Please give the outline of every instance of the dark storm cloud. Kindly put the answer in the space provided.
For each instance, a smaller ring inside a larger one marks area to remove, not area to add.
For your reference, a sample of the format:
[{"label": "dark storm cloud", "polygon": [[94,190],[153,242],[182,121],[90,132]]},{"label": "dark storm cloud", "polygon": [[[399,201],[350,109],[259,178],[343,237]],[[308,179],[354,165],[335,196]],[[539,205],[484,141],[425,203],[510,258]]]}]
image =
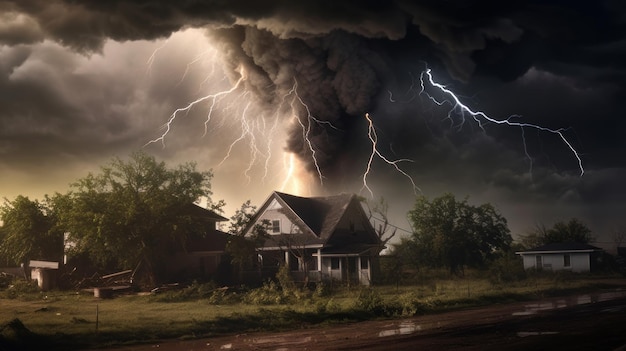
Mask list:
[{"label": "dark storm cloud", "polygon": [[[533,194],[549,193],[559,199],[572,188],[581,202],[594,196],[578,181],[576,159],[558,137],[530,129],[523,130],[528,143],[525,151],[520,129],[486,125],[487,136],[469,119],[461,130],[447,118],[449,107],[433,105],[424,95],[419,95],[419,74],[428,63],[439,80],[460,93],[473,106],[503,119],[512,114],[522,114],[525,121],[556,129],[571,127],[566,134],[591,169],[623,168],[625,122],[621,119],[626,73],[626,5],[620,0],[590,1],[537,1],[327,0],[320,1],[248,0],[180,0],[106,0],[0,0],[0,88],[4,92],[0,120],[4,131],[2,148],[10,147],[9,134],[17,138],[31,118],[48,120],[41,135],[61,137],[68,126],[86,126],[78,120],[97,119],[110,139],[136,137],[124,116],[129,110],[110,111],[110,101],[124,105],[124,97],[132,94],[129,76],[113,80],[114,74],[88,78],[61,74],[76,57],[66,57],[52,49],[41,63],[57,70],[29,67],[35,54],[28,44],[54,42],[87,56],[104,50],[108,39],[120,42],[163,38],[188,27],[203,28],[222,55],[232,81],[238,79],[241,66],[247,73],[246,86],[267,109],[276,109],[296,83],[299,94],[315,117],[332,123],[334,127],[313,124],[310,136],[325,177],[340,183],[347,173],[355,175],[363,170],[363,157],[370,153],[364,114],[370,111],[377,127],[381,150],[392,157],[414,159],[406,168],[426,182],[449,176],[452,182],[505,191],[521,187]],[[286,146],[312,168],[310,153],[297,124],[290,131]],[[112,84],[95,100],[84,92],[100,88],[90,83],[99,78]],[[155,84],[147,88],[149,94],[167,99],[174,90]],[[10,97],[25,95],[27,90],[37,102],[26,107]],[[68,76],[83,95],[73,96],[62,89]],[[601,171],[603,182],[619,173]],[[533,178],[527,175],[531,166],[525,152],[532,154]],[[83,106],[96,106],[107,113],[96,113]],[[30,80],[32,72],[39,74],[40,80]],[[304,124],[305,109],[298,111]]]}]

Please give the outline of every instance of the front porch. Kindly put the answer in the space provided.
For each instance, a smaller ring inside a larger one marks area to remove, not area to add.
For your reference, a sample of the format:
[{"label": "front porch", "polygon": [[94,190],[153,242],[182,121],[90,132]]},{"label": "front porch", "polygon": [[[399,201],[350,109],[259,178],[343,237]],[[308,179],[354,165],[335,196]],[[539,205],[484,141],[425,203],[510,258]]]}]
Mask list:
[{"label": "front porch", "polygon": [[372,281],[372,258],[369,254],[369,250],[359,253],[323,253],[321,249],[314,250],[305,250],[295,253],[289,251],[273,252],[264,252],[259,254],[259,261],[261,268],[262,275],[267,277],[266,274],[275,274],[277,267],[284,264],[290,268],[290,273],[295,282],[327,282],[334,281],[353,284],[370,285]]}]

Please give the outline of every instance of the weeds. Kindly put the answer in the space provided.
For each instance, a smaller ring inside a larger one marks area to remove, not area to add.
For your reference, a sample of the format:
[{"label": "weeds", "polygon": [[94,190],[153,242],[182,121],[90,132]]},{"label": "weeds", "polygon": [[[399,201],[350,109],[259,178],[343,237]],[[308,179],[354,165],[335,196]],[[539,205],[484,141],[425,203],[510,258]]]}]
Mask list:
[{"label": "weeds", "polygon": [[[481,305],[532,299],[541,296],[577,293],[599,288],[606,289],[610,282],[594,276],[554,275],[538,272],[527,275],[525,279],[504,284],[492,282],[488,275],[472,274],[462,278],[430,279],[424,284],[405,286],[352,287],[320,284],[308,287],[299,287],[283,277],[268,281],[259,288],[232,287],[226,288],[210,283],[193,283],[187,287],[150,296],[122,296],[106,300],[96,299],[91,295],[71,294],[55,294],[52,298],[44,299],[43,295],[22,282],[0,292],[3,307],[0,311],[0,322],[18,318],[24,329],[18,324],[3,331],[9,334],[0,337],[0,350],[2,350],[2,337],[21,338],[24,334],[17,335],[15,330],[28,330],[42,338],[55,339],[58,345],[79,344],[92,347],[130,342],[144,342],[159,338],[194,338],[227,333],[239,333],[261,330],[274,330],[379,318],[411,316]],[[96,326],[96,314],[99,309],[99,330],[97,342],[93,337]]]},{"label": "weeds", "polygon": [[3,292],[0,296],[8,299],[25,298],[32,298],[33,294],[39,294],[40,290],[36,282],[19,278],[14,278],[8,286]]}]

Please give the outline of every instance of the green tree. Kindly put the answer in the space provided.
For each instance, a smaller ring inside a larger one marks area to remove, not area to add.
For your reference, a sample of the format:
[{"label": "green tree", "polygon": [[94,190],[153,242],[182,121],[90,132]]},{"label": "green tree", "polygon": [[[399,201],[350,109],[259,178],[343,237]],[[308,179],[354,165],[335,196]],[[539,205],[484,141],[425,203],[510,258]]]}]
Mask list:
[{"label": "green tree", "polygon": [[74,245],[74,251],[86,253],[95,262],[101,265],[114,264],[119,268],[133,268],[140,264],[150,284],[154,286],[160,282],[160,276],[166,264],[166,257],[177,251],[184,250],[186,241],[193,235],[204,236],[205,230],[201,221],[196,220],[190,210],[194,202],[204,197],[212,205],[210,187],[211,173],[198,171],[194,163],[187,163],[171,169],[141,151],[131,155],[128,162],[116,157],[97,174],[89,174],[72,185],[72,191],[65,195],[57,195],[53,200],[57,206],[60,218]]},{"label": "green tree", "polygon": [[475,206],[468,204],[467,199],[459,202],[453,195],[449,193],[430,201],[424,196],[419,196],[413,208],[408,215],[413,225],[414,232],[411,239],[414,243],[422,264],[437,267],[446,267],[454,274],[461,274],[464,266],[479,267],[490,261],[497,256],[498,252],[507,250],[512,241],[506,219],[490,204]]},{"label": "green tree", "polygon": [[63,233],[55,224],[55,219],[47,203],[41,203],[36,200],[31,200],[27,197],[19,195],[12,201],[5,199],[5,203],[0,208],[0,221],[4,224],[0,228],[0,254],[12,264],[26,264],[28,260],[47,260],[58,261],[62,259],[63,253]]},{"label": "green tree", "polygon": [[245,269],[250,269],[255,264],[257,257],[256,248],[262,245],[268,234],[267,229],[270,223],[265,221],[260,224],[256,224],[251,232],[252,236],[246,237],[245,229],[253,218],[256,212],[256,206],[252,205],[250,200],[247,200],[235,213],[231,218],[229,232],[232,236],[227,244],[226,250],[231,258],[231,262],[235,267],[239,276]]},{"label": "green tree", "polygon": [[566,222],[562,221],[556,222],[550,229],[541,224],[536,226],[537,227],[526,235],[521,236],[520,241],[524,247],[528,249],[531,248],[548,244],[555,243],[574,242],[586,244],[594,240],[592,235],[592,231],[581,221],[575,218],[573,218]]}]

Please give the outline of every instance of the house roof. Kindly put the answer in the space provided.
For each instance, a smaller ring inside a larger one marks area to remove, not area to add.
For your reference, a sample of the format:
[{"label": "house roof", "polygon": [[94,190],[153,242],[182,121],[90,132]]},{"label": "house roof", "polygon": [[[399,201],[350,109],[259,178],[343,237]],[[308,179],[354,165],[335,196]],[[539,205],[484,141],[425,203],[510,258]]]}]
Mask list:
[{"label": "house roof", "polygon": [[515,252],[518,254],[549,253],[576,252],[587,252],[602,251],[602,249],[592,245],[582,243],[572,242],[565,243],[552,243],[533,248],[525,251]]},{"label": "house roof", "polygon": [[[279,192],[273,192],[248,225],[244,232],[248,232],[273,201],[276,200],[284,209],[283,213],[290,221],[298,226],[302,233],[294,233],[273,235],[265,241],[264,247],[268,249],[280,247],[281,240],[288,242],[292,242],[309,247],[321,247],[326,246],[330,238],[337,230],[337,226],[353,202],[362,210],[355,194],[343,194],[320,197],[302,197]],[[372,237],[378,238],[364,213],[363,220],[369,225]]]},{"label": "house roof", "polygon": [[210,221],[217,222],[227,221],[228,219],[222,216],[211,210],[204,208],[192,203],[187,206],[183,211],[184,212],[192,216],[196,216]]},{"label": "house roof", "polygon": [[303,221],[310,230],[318,237],[325,240],[330,237],[348,207],[349,204],[355,196],[354,194],[344,194],[322,197],[312,197],[306,198],[279,192],[274,192],[274,195],[293,211],[294,214]]}]

